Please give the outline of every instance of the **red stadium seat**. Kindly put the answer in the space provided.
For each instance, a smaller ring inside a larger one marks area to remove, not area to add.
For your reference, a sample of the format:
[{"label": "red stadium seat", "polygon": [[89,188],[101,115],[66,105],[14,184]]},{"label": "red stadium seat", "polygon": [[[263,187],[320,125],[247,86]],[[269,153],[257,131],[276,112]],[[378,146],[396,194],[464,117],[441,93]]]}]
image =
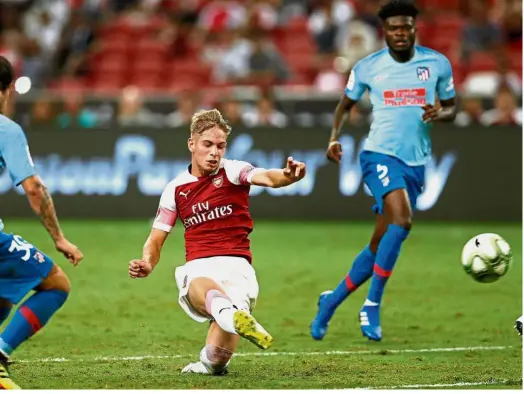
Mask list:
[{"label": "red stadium seat", "polygon": [[106,78],[94,81],[91,85],[91,89],[97,92],[110,93],[116,92],[122,89],[125,85],[125,81],[123,79],[112,77],[114,78]]},{"label": "red stadium seat", "polygon": [[281,43],[277,43],[281,53],[295,53],[312,54],[316,52],[316,47],[312,40],[309,36],[288,36]]},{"label": "red stadium seat", "polygon": [[202,81],[200,78],[192,76],[194,77],[177,78],[172,80],[168,88],[172,92],[180,92],[199,89],[203,87]]},{"label": "red stadium seat", "polygon": [[128,54],[126,53],[113,52],[110,52],[103,54],[103,56],[97,56],[97,62],[99,63],[108,62],[106,63],[116,62],[126,64],[128,61]]},{"label": "red stadium seat", "polygon": [[130,33],[130,28],[129,24],[122,20],[122,18],[117,18],[116,20],[114,19],[100,27],[99,33],[103,35],[107,34],[111,35],[115,33],[117,33],[128,36]]},{"label": "red stadium seat", "polygon": [[462,32],[465,22],[463,18],[459,15],[454,13],[447,13],[441,14],[435,19],[435,31],[438,32],[438,35],[442,34],[449,35],[455,35],[455,40],[459,37]]},{"label": "red stadium seat", "polygon": [[453,57],[453,52],[457,46],[457,41],[449,38],[445,36],[444,37],[437,36],[427,40],[425,44],[430,48],[443,54],[448,57]]},{"label": "red stadium seat", "polygon": [[435,8],[441,10],[458,10],[461,4],[461,2],[457,0],[419,0],[417,3],[424,8],[428,7]]},{"label": "red stadium seat", "polygon": [[131,49],[131,42],[128,40],[122,40],[120,37],[115,39],[108,39],[101,42],[100,49],[99,51],[102,55],[120,53],[118,54],[127,55]]},{"label": "red stadium seat", "polygon": [[143,38],[147,38],[151,37],[165,26],[165,22],[162,17],[153,16],[149,20],[136,22],[125,17],[121,17],[118,23],[121,29],[125,31],[135,40],[139,40]]},{"label": "red stadium seat", "polygon": [[170,63],[167,70],[165,72],[166,78],[168,78],[172,81],[176,81],[186,79],[198,80],[201,85],[203,84],[205,85],[209,84],[211,72],[210,68],[201,64],[198,59],[192,58],[187,58],[179,60],[175,60]]},{"label": "red stadium seat", "polygon": [[470,57],[470,63],[469,72],[493,71],[497,69],[497,58],[493,54],[482,52],[474,52]]},{"label": "red stadium seat", "polygon": [[139,52],[140,56],[153,56],[164,57],[168,54],[169,46],[164,43],[157,40],[149,39],[142,39],[133,47]]},{"label": "red stadium seat", "polygon": [[142,74],[138,75],[134,74],[130,80],[130,84],[138,87],[143,90],[147,91],[154,90],[158,90],[165,87],[161,78],[159,74]]},{"label": "red stadium seat", "polygon": [[283,28],[286,33],[290,35],[295,34],[301,35],[305,34],[309,34],[308,31],[308,25],[307,27],[308,22],[306,18],[304,17],[299,16],[294,18],[290,20],[289,21]]},{"label": "red stadium seat", "polygon": [[129,64],[121,60],[123,59],[119,57],[112,57],[114,58],[103,59],[99,62],[93,68],[93,72],[98,73],[116,72],[120,72],[124,73],[128,70]]},{"label": "red stadium seat", "polygon": [[511,62],[510,64],[511,70],[518,74],[520,76],[522,76],[523,70],[523,63],[522,54],[520,53],[513,53],[511,56]]},{"label": "red stadium seat", "polygon": [[429,25],[425,22],[421,20],[417,22],[417,37],[419,41],[422,45],[427,45],[427,40],[429,39],[427,38],[431,36],[431,26]]},{"label": "red stadium seat", "polygon": [[285,82],[285,85],[290,86],[298,86],[311,85],[312,81],[312,79],[308,73],[293,72],[291,79]]},{"label": "red stadium seat", "polygon": [[314,59],[314,55],[307,53],[296,52],[292,52],[285,55],[285,59],[290,68],[295,71],[300,72],[310,72],[312,69],[312,63]]},{"label": "red stadium seat", "polygon": [[113,39],[122,38],[127,39],[129,36],[129,32],[127,27],[113,23],[107,23],[97,28],[96,33],[97,38],[101,40]]},{"label": "red stadium seat", "polygon": [[49,89],[56,91],[76,91],[83,90],[86,84],[84,80],[79,78],[66,78],[68,77],[56,80],[49,84]]}]

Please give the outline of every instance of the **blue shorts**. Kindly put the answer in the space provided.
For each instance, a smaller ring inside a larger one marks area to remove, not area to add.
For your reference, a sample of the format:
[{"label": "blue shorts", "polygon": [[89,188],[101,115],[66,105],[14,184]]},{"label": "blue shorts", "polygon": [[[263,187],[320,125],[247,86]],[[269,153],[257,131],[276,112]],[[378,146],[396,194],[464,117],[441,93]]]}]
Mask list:
[{"label": "blue shorts", "polygon": [[54,264],[50,258],[17,235],[0,232],[0,298],[8,300],[14,304],[20,302],[25,295],[40,284],[49,274]]},{"label": "blue shorts", "polygon": [[413,210],[415,209],[418,196],[422,193],[425,181],[425,166],[409,166],[399,159],[395,157],[380,153],[368,151],[363,151],[360,155],[360,163],[363,179],[376,201],[376,205],[372,207],[376,213],[383,214],[383,200],[385,195],[394,190],[399,189],[406,189]]}]

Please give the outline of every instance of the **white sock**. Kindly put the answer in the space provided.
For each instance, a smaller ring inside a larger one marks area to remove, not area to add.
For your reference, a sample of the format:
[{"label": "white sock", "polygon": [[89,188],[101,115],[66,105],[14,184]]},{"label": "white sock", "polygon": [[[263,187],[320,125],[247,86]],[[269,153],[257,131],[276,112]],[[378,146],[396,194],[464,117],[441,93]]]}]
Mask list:
[{"label": "white sock", "polygon": [[212,345],[206,345],[200,353],[200,360],[203,366],[210,372],[214,374],[220,374],[227,370],[230,360],[233,354],[230,350]]},{"label": "white sock", "polygon": [[365,306],[378,306],[379,304],[380,303],[373,302],[367,299],[366,298],[364,305]]},{"label": "white sock", "polygon": [[234,327],[234,314],[237,310],[227,296],[216,290],[210,290],[206,296],[206,309],[213,317],[218,325],[225,331],[232,334],[237,334]]}]

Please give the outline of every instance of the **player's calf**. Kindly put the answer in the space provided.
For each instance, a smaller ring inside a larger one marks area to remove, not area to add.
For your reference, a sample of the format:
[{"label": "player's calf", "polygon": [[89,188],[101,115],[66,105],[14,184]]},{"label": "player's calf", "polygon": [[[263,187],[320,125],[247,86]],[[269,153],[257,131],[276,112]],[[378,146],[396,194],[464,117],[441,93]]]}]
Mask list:
[{"label": "player's calf", "polygon": [[70,283],[66,275],[59,267],[55,265],[46,279],[36,288],[36,292],[21,305],[15,313],[10,323],[0,335],[0,352],[7,358],[19,345],[39,331],[60,308],[64,304],[68,297],[70,289]]}]

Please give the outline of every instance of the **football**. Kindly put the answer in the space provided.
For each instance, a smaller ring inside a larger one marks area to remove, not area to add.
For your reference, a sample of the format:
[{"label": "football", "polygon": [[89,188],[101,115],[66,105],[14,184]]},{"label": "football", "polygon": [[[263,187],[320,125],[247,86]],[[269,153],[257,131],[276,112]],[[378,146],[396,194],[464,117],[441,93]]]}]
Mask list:
[{"label": "football", "polygon": [[464,269],[472,278],[479,282],[486,283],[491,283],[496,281],[507,273],[512,261],[512,250],[510,246],[500,235],[491,233],[486,233],[475,236],[464,245],[461,258]]}]

